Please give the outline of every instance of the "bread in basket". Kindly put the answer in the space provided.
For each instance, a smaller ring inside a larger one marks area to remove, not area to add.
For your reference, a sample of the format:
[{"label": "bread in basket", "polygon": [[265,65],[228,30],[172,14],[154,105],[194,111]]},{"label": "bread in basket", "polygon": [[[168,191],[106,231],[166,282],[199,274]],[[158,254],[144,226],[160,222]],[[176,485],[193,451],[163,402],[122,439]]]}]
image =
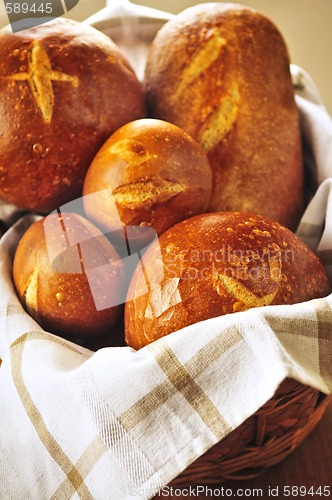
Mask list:
[{"label": "bread in basket", "polygon": [[[1,466],[1,489],[10,496],[15,492],[26,498],[66,498],[76,495],[82,498],[129,498],[139,490],[144,498],[150,498],[165,484],[209,483],[230,477],[248,477],[275,463],[293,449],[319,419],[327,404],[332,385],[332,369],[329,359],[332,298],[328,297],[292,306],[273,306],[208,320],[188,327],[135,352],[128,347],[103,349],[93,352],[43,331],[22,309],[15,294],[11,277],[11,262],[19,238],[34,218],[27,216],[10,229],[1,240],[1,274],[2,284],[0,324],[1,328],[0,352]],[[331,183],[326,159],[331,153],[326,138],[331,136],[331,124],[322,106],[310,102],[310,97],[297,99],[306,143],[304,156],[308,167],[314,158],[321,185],[302,219],[299,233],[324,260],[327,272],[331,270],[329,258],[331,236],[330,225]],[[306,78],[304,74],[302,92],[306,90]]]}]

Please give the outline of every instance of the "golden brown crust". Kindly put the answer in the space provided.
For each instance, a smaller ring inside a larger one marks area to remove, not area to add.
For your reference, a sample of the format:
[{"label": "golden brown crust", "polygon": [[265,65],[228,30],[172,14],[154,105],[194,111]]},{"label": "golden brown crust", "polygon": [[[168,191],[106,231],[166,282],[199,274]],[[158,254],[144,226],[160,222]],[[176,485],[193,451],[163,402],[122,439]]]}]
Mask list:
[{"label": "golden brown crust", "polygon": [[193,215],[205,212],[211,196],[212,180],[211,170],[207,157],[197,142],[177,126],[160,120],[144,119],[127,124],[113,134],[105,143],[94,159],[86,175],[83,192],[85,209],[90,219],[101,225],[109,231],[119,230],[119,217],[122,225],[133,226],[152,227],[159,235],[174,224]]},{"label": "golden brown crust", "polygon": [[276,220],[292,229],[296,227],[303,208],[303,179],[299,122],[289,69],[289,60],[286,46],[278,30],[267,18],[253,10],[239,5],[211,3],[199,5],[188,9],[169,22],[160,30],[151,47],[146,68],[145,87],[148,108],[151,116],[167,120],[180,126],[200,142],[208,154],[214,175],[214,187],[209,211],[237,210],[261,213]]},{"label": "golden brown crust", "polygon": [[[228,212],[200,215],[179,223],[168,230],[159,239],[159,243],[154,243],[144,256],[144,273],[143,266],[136,269],[129,288],[125,310],[125,327],[126,343],[137,349],[165,335],[194,323],[229,313],[244,311],[250,308],[275,304],[293,304],[328,295],[330,289],[327,278],[320,262],[307,246],[288,229],[265,217],[248,213]],[[160,281],[160,269],[163,269],[164,275]]]},{"label": "golden brown crust", "polygon": [[[16,250],[13,267],[13,278],[19,298],[28,313],[44,328],[52,333],[71,338],[95,338],[112,332],[112,328],[121,317],[122,306],[106,307],[111,295],[114,304],[121,304],[120,297],[124,295],[125,277],[123,265],[113,247],[107,240],[89,221],[75,214],[68,214],[61,216],[53,214],[34,223],[23,236]],[[99,283],[97,273],[94,277],[92,270],[104,264],[103,281]],[[91,276],[94,281],[93,285],[94,297],[91,291]],[[98,294],[98,311],[95,303],[96,293]],[[90,269],[92,273],[88,278],[87,273]],[[101,308],[104,299],[106,308]],[[102,292],[105,296],[103,300]]]},{"label": "golden brown crust", "polygon": [[8,28],[0,31],[0,119],[1,123],[0,146],[0,197],[6,201],[27,209],[39,212],[49,212],[61,205],[81,195],[84,175],[95,154],[109,135],[128,121],[143,117],[145,113],[141,86],[124,56],[110,39],[95,29],[67,19],[60,18],[52,22],[14,34]]}]

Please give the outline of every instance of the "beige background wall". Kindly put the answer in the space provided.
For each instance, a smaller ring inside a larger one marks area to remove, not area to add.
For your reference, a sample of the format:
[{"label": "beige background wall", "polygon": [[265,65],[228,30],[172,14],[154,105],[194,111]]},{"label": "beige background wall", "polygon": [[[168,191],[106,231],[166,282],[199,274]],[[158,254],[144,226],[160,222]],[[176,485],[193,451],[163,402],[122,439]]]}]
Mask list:
[{"label": "beige background wall", "polygon": [[[331,115],[332,113],[332,0],[244,0],[243,3],[260,11],[270,17],[280,29],[288,46],[292,62],[301,66],[311,74],[320,90],[325,103]],[[203,2],[192,0],[136,0],[135,3],[171,12],[175,14],[192,5]],[[91,15],[105,6],[107,0],[80,0],[79,4],[67,15],[79,21]],[[8,21],[2,1],[0,1],[0,24],[4,26]]]}]

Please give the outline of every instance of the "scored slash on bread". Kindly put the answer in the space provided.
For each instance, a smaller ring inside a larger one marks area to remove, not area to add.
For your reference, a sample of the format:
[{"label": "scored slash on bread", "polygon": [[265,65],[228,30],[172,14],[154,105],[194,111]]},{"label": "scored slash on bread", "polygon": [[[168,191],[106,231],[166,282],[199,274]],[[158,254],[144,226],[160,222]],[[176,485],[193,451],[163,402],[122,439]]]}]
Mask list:
[{"label": "scored slash on bread", "polygon": [[[230,83],[229,87],[224,88],[224,92],[217,106],[210,107],[205,104],[206,95],[202,94],[196,97],[195,101],[201,99],[202,119],[202,124],[200,128],[196,133],[198,141],[206,152],[212,150],[227,134],[231,129],[237,117],[240,98],[238,85],[235,80]],[[211,66],[222,56],[222,50],[227,47],[227,42],[218,29],[212,28],[205,42],[200,45],[197,51],[192,54],[179,79],[179,84],[174,93],[171,97],[172,105],[176,108],[179,102],[186,99],[189,85],[195,84],[195,80],[205,73],[209,71]],[[225,82],[220,82],[220,86],[224,83]]]},{"label": "scored slash on bread", "polygon": [[[219,294],[220,292],[219,282],[225,291],[237,301],[233,305],[234,312],[244,311],[251,308],[270,305],[273,301],[279,289],[278,282],[279,284],[279,279],[273,279],[276,284],[275,291],[262,296],[258,296],[247,288],[244,284],[235,279],[224,274],[220,274],[216,271],[216,278],[217,282],[216,289]],[[281,267],[279,267],[280,271]]]},{"label": "scored slash on bread", "polygon": [[185,187],[178,183],[161,179],[157,177],[152,177],[117,187],[112,192],[115,203],[119,206],[132,209],[141,208],[144,204],[147,208],[151,204],[161,204],[184,191]]}]

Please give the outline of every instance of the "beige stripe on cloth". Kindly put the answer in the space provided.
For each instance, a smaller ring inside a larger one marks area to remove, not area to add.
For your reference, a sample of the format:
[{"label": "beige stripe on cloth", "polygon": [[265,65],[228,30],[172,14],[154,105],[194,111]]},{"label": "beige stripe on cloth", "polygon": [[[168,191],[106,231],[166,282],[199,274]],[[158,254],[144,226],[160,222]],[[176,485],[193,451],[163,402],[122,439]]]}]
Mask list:
[{"label": "beige stripe on cloth", "polygon": [[[24,348],[28,338],[31,340],[35,338],[39,339],[43,337],[50,337],[38,331],[36,332],[30,332],[20,337],[11,345],[12,375],[18,394],[28,416],[35,430],[48,452],[66,475],[68,485],[71,485],[70,496],[76,492],[80,497],[88,500],[93,498],[87,487],[81,474],[76,466],[72,462],[62,448],[48,429],[38,409],[34,403],[25,384],[22,371],[23,357]],[[60,339],[55,338],[55,342],[67,345]]]},{"label": "beige stripe on cloth", "polygon": [[[208,366],[219,358],[230,348],[243,338],[241,336],[234,327],[225,341],[218,337],[212,340],[205,345],[186,362],[182,364],[180,363],[173,352],[161,340],[157,348],[155,344],[148,347],[155,357],[156,361],[167,376],[165,382],[157,386],[141,398],[118,418],[127,430],[133,429],[154,411],[178,392],[181,392],[190,404],[194,401],[193,406],[210,429],[219,439],[226,434],[230,429],[218,412],[216,420],[217,426],[217,430],[210,426],[211,417],[215,414],[216,410],[210,400],[202,392],[194,381],[197,376],[209,367]],[[189,388],[184,391],[181,386],[186,385],[189,379]],[[213,408],[212,414],[208,411],[211,407]],[[191,397],[186,397],[188,392]],[[197,396],[200,403],[196,402]],[[223,424],[219,427],[220,422]]]},{"label": "beige stripe on cloth", "polygon": [[[106,450],[104,445],[99,437],[96,437],[86,449],[77,462],[76,461],[75,467],[80,473],[81,477],[84,478],[88,475],[100,457],[104,454]],[[73,486],[69,477],[67,476],[63,482],[52,496],[50,500],[55,500],[64,499],[70,498],[73,494]],[[76,491],[79,497],[83,499],[88,498],[93,498],[91,495],[88,497],[85,496],[86,492],[79,487]]]},{"label": "beige stripe on cloth", "polygon": [[72,376],[72,382],[77,393],[79,393],[83,403],[89,412],[101,442],[103,443],[105,450],[109,451],[111,456],[116,456],[116,459],[134,485],[139,483],[142,479],[146,480],[153,475],[154,471],[153,467],[146,455],[141,450],[130,437],[120,417],[117,417],[105,401],[101,398],[98,390],[94,383],[93,376],[88,367],[76,375]]},{"label": "beige stripe on cloth", "polygon": [[327,381],[327,386],[332,393],[332,382],[329,383],[329,374],[331,377],[332,369],[332,353],[328,347],[331,341],[332,333],[332,311],[327,301],[323,299],[317,302],[316,312],[318,324],[318,338],[319,360],[320,373],[323,379]]},{"label": "beige stripe on cloth", "polygon": [[205,424],[214,434],[219,439],[232,429],[224,419],[213,403],[207,396],[191,375],[184,365],[182,365],[169,347],[165,342],[159,342],[150,345],[148,350],[152,351],[158,364],[164,372],[171,383],[184,397],[201,417]]}]

